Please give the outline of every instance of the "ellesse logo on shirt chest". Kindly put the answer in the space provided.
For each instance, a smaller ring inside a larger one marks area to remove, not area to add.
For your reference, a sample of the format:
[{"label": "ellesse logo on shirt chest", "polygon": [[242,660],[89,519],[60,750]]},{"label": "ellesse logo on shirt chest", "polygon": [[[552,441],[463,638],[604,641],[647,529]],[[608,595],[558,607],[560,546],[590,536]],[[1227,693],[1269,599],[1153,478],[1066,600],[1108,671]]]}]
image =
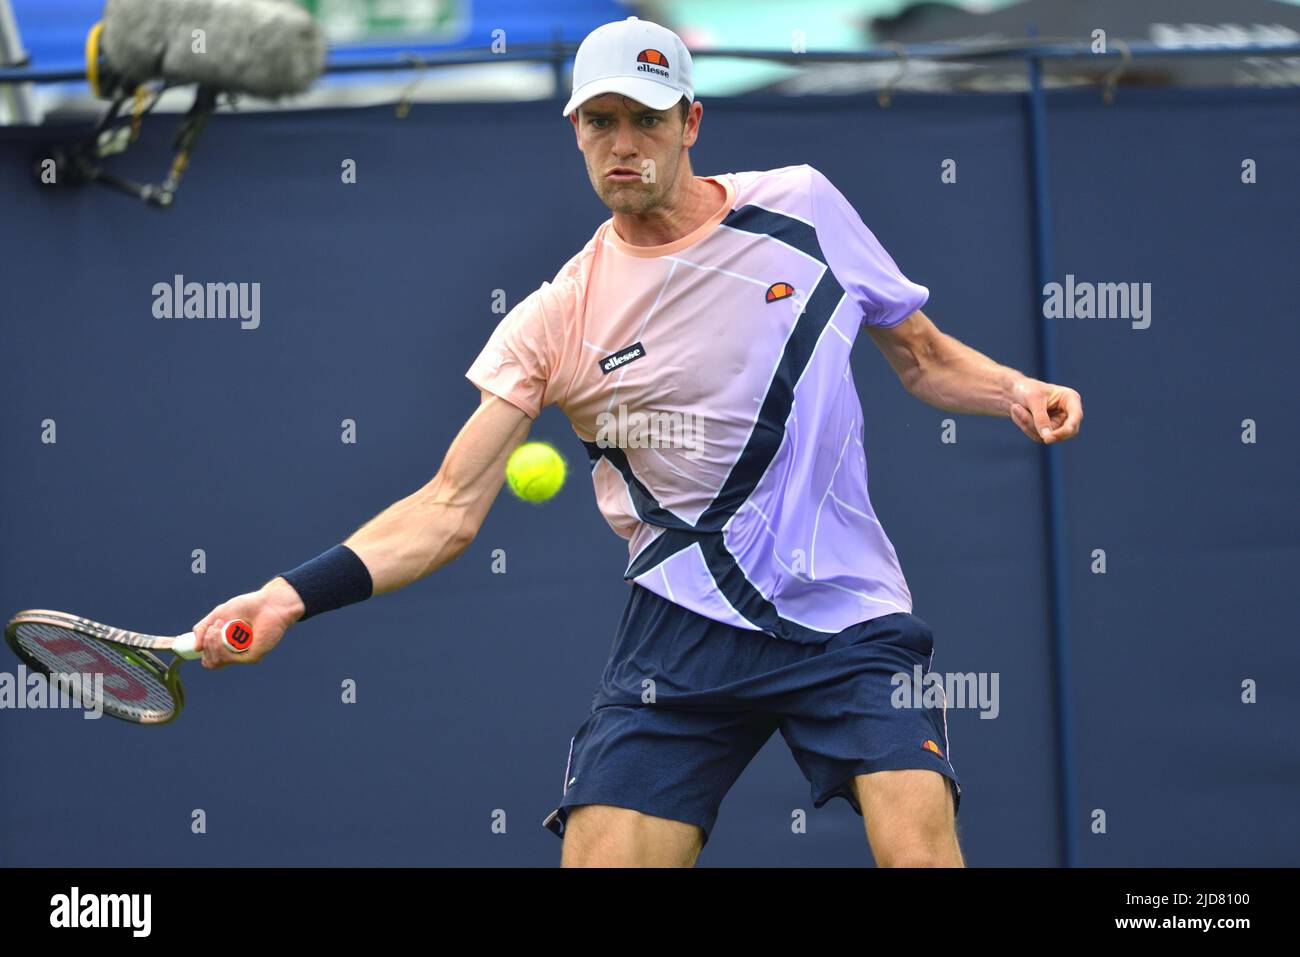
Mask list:
[{"label": "ellesse logo on shirt chest", "polygon": [[608,374],[620,368],[628,363],[644,356],[646,351],[639,341],[603,359],[599,360],[598,364],[603,374]]},{"label": "ellesse logo on shirt chest", "polygon": [[778,281],[767,288],[765,295],[765,302],[770,303],[789,298],[795,294],[795,288],[792,284],[782,281]]}]

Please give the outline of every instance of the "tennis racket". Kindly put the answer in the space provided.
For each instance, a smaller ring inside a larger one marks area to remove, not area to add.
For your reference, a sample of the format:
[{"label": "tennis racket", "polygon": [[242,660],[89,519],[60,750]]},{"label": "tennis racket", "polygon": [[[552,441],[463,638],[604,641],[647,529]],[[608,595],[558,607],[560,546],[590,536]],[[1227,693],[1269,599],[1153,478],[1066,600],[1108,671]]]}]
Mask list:
[{"label": "tennis racket", "polygon": [[[194,632],[172,637],[148,635],[114,627],[62,612],[41,609],[18,612],[5,627],[5,639],[24,664],[73,692],[83,706],[90,689],[82,689],[82,682],[66,680],[72,676],[103,674],[103,711],[113,717],[140,724],[164,724],[176,719],[184,705],[184,693],[178,670],[182,661],[201,657]],[[236,653],[246,652],[253,642],[253,629],[247,622],[237,619],[224,623],[221,630],[224,647]],[[168,665],[155,652],[171,651],[178,656]]]}]

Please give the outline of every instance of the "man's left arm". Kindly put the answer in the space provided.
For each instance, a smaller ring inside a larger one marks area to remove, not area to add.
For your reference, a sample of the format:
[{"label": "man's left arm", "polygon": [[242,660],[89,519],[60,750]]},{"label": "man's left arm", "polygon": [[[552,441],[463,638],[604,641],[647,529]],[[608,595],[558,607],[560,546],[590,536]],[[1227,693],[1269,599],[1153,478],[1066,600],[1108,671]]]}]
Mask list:
[{"label": "man's left arm", "polygon": [[1080,394],[1069,387],[1043,382],[997,362],[938,329],[922,311],[916,310],[906,319],[890,327],[864,326],[910,393],[930,405],[951,412],[1007,416],[1030,438],[1045,445],[1070,439],[1078,433],[1084,415]]}]

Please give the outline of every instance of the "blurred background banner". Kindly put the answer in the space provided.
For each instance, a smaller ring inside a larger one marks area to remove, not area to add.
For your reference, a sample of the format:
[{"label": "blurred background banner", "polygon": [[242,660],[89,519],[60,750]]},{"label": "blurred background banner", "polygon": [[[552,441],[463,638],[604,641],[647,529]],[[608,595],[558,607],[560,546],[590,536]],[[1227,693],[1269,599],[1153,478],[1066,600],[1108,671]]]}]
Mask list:
[{"label": "blurred background banner", "polygon": [[[301,0],[300,5],[309,10],[321,25],[332,45],[340,51],[359,46],[370,51],[409,47],[451,49],[480,45],[493,29],[505,29],[518,42],[552,40],[557,30],[575,42],[598,24],[627,15],[627,6],[614,0],[567,0],[563,3],[522,0]],[[85,30],[102,15],[105,0],[10,0],[34,62],[49,66],[79,63],[84,55]]]},{"label": "blurred background banner", "polygon": [[[525,0],[308,0],[302,4],[316,15],[331,46],[331,62],[345,64],[407,55],[421,58],[489,48],[496,41],[498,54],[536,44],[577,43],[595,26],[627,16],[630,8],[616,0],[566,0],[562,3]],[[555,70],[550,64],[504,63],[439,69],[437,82],[424,82],[411,91],[412,75],[353,73],[326,77],[316,90],[292,100],[294,109],[388,102],[405,92],[415,99],[463,100],[528,99],[555,95]],[[102,16],[103,0],[6,0],[11,3],[32,65],[44,69],[77,68],[84,64],[86,31]],[[49,85],[37,91],[43,113],[57,117],[85,115],[99,106],[86,92],[84,82]],[[187,109],[184,98],[167,96],[158,109]],[[245,101],[244,107],[269,108],[275,104]]]},{"label": "blurred background banner", "polygon": [[[493,101],[555,98],[565,87],[573,47],[595,26],[633,14],[667,25],[681,36],[696,56],[696,92],[701,98],[767,92],[789,95],[862,93],[879,91],[1027,90],[1023,59],[989,57],[990,52],[1038,37],[1044,42],[1069,41],[1087,52],[1099,42],[1113,52],[1136,46],[1175,54],[1192,47],[1228,50],[1261,45],[1292,45],[1288,53],[1251,52],[1232,57],[1071,58],[1045,61],[1041,72],[1044,87],[1091,86],[1103,81],[1123,86],[1300,86],[1300,0],[967,0],[692,0],[300,0],[318,19],[331,46],[330,61],[340,67],[400,58],[416,64],[473,52],[491,52],[484,63],[436,66],[436,81],[425,73],[350,72],[327,75],[313,91],[282,102],[242,99],[242,110],[369,105],[394,101]],[[101,15],[103,0],[3,0],[12,6],[28,64],[35,69],[76,69],[83,65],[86,32]],[[79,81],[19,89],[33,101],[21,110],[4,102],[16,92],[0,90],[0,124],[86,117],[101,107]],[[899,51],[949,43],[962,43],[970,55],[922,58]],[[838,60],[832,55],[861,53],[884,44],[895,53],[882,61]],[[167,92],[156,107],[161,112],[188,110],[186,98]],[[517,54],[542,50],[541,61],[520,61]],[[5,59],[5,28],[0,17],[0,65]]]},{"label": "blurred background banner", "polygon": [[[407,52],[423,55],[485,47],[500,36],[508,47],[559,42],[575,44],[595,26],[633,14],[664,24],[682,36],[693,52],[711,49],[792,50],[799,42],[816,51],[859,52],[875,44],[959,41],[980,45],[1022,41],[1031,35],[1091,42],[1093,30],[1102,29],[1109,41],[1150,44],[1171,50],[1193,46],[1237,47],[1252,44],[1300,42],[1300,0],[850,0],[536,0],[301,0],[323,26],[336,62]],[[699,96],[731,95],[768,89],[792,93],[864,92],[891,78],[897,89],[1024,88],[1024,72],[1015,61],[993,70],[978,70],[961,63],[910,63],[900,76],[896,64],[795,64],[729,57],[704,57],[696,64]],[[10,0],[33,64],[48,68],[82,64],[86,29],[101,16],[103,0]],[[1133,85],[1300,85],[1300,57],[1292,56],[1149,61],[1125,66]],[[1048,71],[1048,85],[1093,82],[1097,73],[1076,62]],[[551,81],[547,70],[511,75],[522,95]],[[354,86],[355,79],[335,78],[334,86]]]}]

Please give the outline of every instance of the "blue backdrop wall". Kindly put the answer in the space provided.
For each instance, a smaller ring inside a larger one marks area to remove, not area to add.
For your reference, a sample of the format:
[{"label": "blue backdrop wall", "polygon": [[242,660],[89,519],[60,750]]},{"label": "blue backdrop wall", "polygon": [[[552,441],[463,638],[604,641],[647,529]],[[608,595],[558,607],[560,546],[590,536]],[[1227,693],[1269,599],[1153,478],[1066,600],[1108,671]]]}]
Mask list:
[{"label": "blue backdrop wall", "polygon": [[[1054,319],[1060,379],[1083,393],[1087,417],[1081,437],[1058,450],[1064,469],[1064,540],[1074,820],[1061,821],[1044,453],[1004,420],[957,416],[957,442],[941,442],[943,413],[910,397],[864,335],[853,363],[864,406],[872,498],[897,548],[920,614],[936,629],[936,671],[997,673],[998,715],[950,709],[951,756],[964,782],[960,834],[971,864],[1058,865],[1066,826],[1085,865],[1300,864],[1300,759],[1293,719],[1300,695],[1293,581],[1300,563],[1296,388],[1300,126],[1295,92],[1125,92],[1108,108],[1092,92],[1050,95],[1048,139],[1054,280],[1151,283],[1152,322]],[[580,248],[607,213],[592,193],[567,123],[552,103],[419,106],[402,122],[389,109],[219,117],[209,128],[174,210],[162,215],[105,190],[36,187],[28,165],[65,131],[0,129],[0,612],[49,606],[160,634],[184,631],[213,605],[320,551],[429,478],[478,396],[462,375],[495,324],[494,289],[515,304]],[[0,710],[0,863],[31,865],[553,865],[561,844],[539,824],[559,798],[570,737],[586,713],[625,599],[625,547],[596,512],[580,445],[557,409],[546,410],[532,434],[557,442],[575,468],[572,482],[545,508],[502,497],[463,558],[412,588],[302,624],[262,666],[213,673],[187,668],[188,708],[177,723],[155,730],[50,711]],[[932,289],[927,312],[947,332],[1004,362],[1036,375],[1042,298],[1036,285],[1027,116],[1020,96],[905,96],[883,111],[869,98],[709,100],[693,163],[699,174],[811,162],[842,189],[908,275]],[[777,735],[732,789],[702,865],[867,864],[861,821],[843,801],[813,812],[806,783]],[[152,287],[179,274],[191,280],[261,283],[261,325],[154,319]],[[118,168],[145,180],[161,177],[171,122],[157,117]],[[791,833],[791,813],[809,810],[808,834]],[[339,703],[343,680],[357,681],[358,703]],[[341,420],[356,420],[358,442],[340,442]],[[195,808],[207,812],[207,834],[190,832]],[[1258,183],[1241,183],[1243,160],[1256,161]],[[57,444],[40,441],[45,419],[57,422]],[[507,573],[492,573],[493,550],[505,549]],[[956,160],[957,182],[940,181],[944,160]],[[344,161],[356,161],[357,183],[340,181]],[[193,574],[191,552],[202,548],[208,570]],[[1258,703],[1242,703],[1246,681],[1258,682]],[[1242,442],[1243,419],[1256,422],[1257,442]]]}]

